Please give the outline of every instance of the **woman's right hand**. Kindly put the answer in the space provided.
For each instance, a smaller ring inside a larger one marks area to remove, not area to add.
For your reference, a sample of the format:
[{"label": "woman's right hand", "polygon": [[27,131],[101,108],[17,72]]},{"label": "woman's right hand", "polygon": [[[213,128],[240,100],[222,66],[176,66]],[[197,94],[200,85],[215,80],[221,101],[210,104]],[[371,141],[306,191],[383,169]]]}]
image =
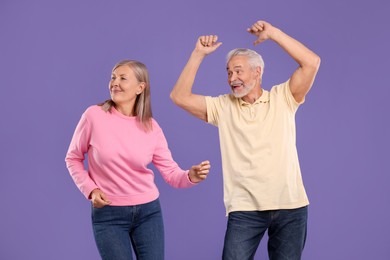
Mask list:
[{"label": "woman's right hand", "polygon": [[91,196],[91,201],[94,208],[101,208],[110,204],[111,204],[111,201],[108,200],[107,197],[104,192],[103,193],[100,189],[96,188],[91,193],[90,198]]}]

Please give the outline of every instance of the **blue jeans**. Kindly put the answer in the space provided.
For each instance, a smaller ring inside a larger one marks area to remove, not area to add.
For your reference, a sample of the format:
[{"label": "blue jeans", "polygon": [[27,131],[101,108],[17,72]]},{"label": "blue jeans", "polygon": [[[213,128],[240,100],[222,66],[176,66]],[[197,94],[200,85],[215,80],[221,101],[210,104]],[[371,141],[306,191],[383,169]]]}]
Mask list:
[{"label": "blue jeans", "polygon": [[268,251],[269,259],[274,260],[297,260],[301,259],[301,255],[305,244],[307,228],[307,219],[308,211],[307,206],[297,209],[261,211],[239,211],[229,213],[223,252],[223,260],[247,260],[254,259],[255,253],[266,230],[268,229]]},{"label": "blue jeans", "polygon": [[102,208],[92,208],[92,223],[96,245],[103,260],[129,260],[133,259],[132,254],[132,248],[138,260],[164,260],[164,231],[162,214],[159,199],[145,204],[130,206],[106,206]]}]

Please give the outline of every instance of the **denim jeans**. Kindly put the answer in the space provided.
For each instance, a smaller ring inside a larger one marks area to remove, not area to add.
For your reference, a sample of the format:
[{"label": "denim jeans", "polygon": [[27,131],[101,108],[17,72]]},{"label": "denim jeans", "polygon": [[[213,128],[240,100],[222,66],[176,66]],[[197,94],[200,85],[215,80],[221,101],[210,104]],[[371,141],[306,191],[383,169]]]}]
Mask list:
[{"label": "denim jeans", "polygon": [[164,231],[162,214],[159,200],[158,199],[149,203],[132,206],[106,206],[102,208],[92,208],[92,223],[96,245],[103,260],[129,260],[133,259],[132,254],[132,248],[138,260],[164,260]]},{"label": "denim jeans", "polygon": [[223,252],[223,260],[247,260],[254,259],[255,253],[266,230],[268,229],[268,251],[269,259],[274,260],[297,260],[301,259],[301,255],[305,244],[307,227],[308,206],[296,209],[261,211],[239,211],[229,213]]}]

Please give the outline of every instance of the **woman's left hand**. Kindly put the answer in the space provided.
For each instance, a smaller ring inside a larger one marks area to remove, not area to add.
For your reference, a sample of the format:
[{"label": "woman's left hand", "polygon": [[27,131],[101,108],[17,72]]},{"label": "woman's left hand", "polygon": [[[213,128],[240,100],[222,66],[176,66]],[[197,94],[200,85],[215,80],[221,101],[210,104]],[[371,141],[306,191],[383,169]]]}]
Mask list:
[{"label": "woman's left hand", "polygon": [[204,161],[199,164],[191,167],[191,168],[189,171],[189,178],[191,182],[196,183],[200,182],[206,179],[208,174],[211,167],[210,162],[208,161]]}]

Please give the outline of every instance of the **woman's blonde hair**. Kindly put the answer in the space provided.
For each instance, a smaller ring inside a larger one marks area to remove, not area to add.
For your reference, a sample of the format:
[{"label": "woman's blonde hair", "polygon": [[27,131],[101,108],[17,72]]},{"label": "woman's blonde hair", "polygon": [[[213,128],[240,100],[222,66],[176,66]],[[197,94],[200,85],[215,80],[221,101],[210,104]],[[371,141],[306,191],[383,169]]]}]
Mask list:
[{"label": "woman's blonde hair", "polygon": [[[117,63],[112,70],[112,73],[116,69],[121,66],[127,66],[132,69],[138,82],[142,82],[145,83],[145,87],[143,91],[137,96],[135,101],[133,114],[135,115],[146,131],[152,130],[152,114],[150,92],[150,83],[149,74],[146,66],[142,63],[138,61],[132,60],[124,60]],[[102,106],[102,109],[107,112],[111,112],[111,108],[115,106],[115,102],[111,99],[110,99],[98,105]]]}]

